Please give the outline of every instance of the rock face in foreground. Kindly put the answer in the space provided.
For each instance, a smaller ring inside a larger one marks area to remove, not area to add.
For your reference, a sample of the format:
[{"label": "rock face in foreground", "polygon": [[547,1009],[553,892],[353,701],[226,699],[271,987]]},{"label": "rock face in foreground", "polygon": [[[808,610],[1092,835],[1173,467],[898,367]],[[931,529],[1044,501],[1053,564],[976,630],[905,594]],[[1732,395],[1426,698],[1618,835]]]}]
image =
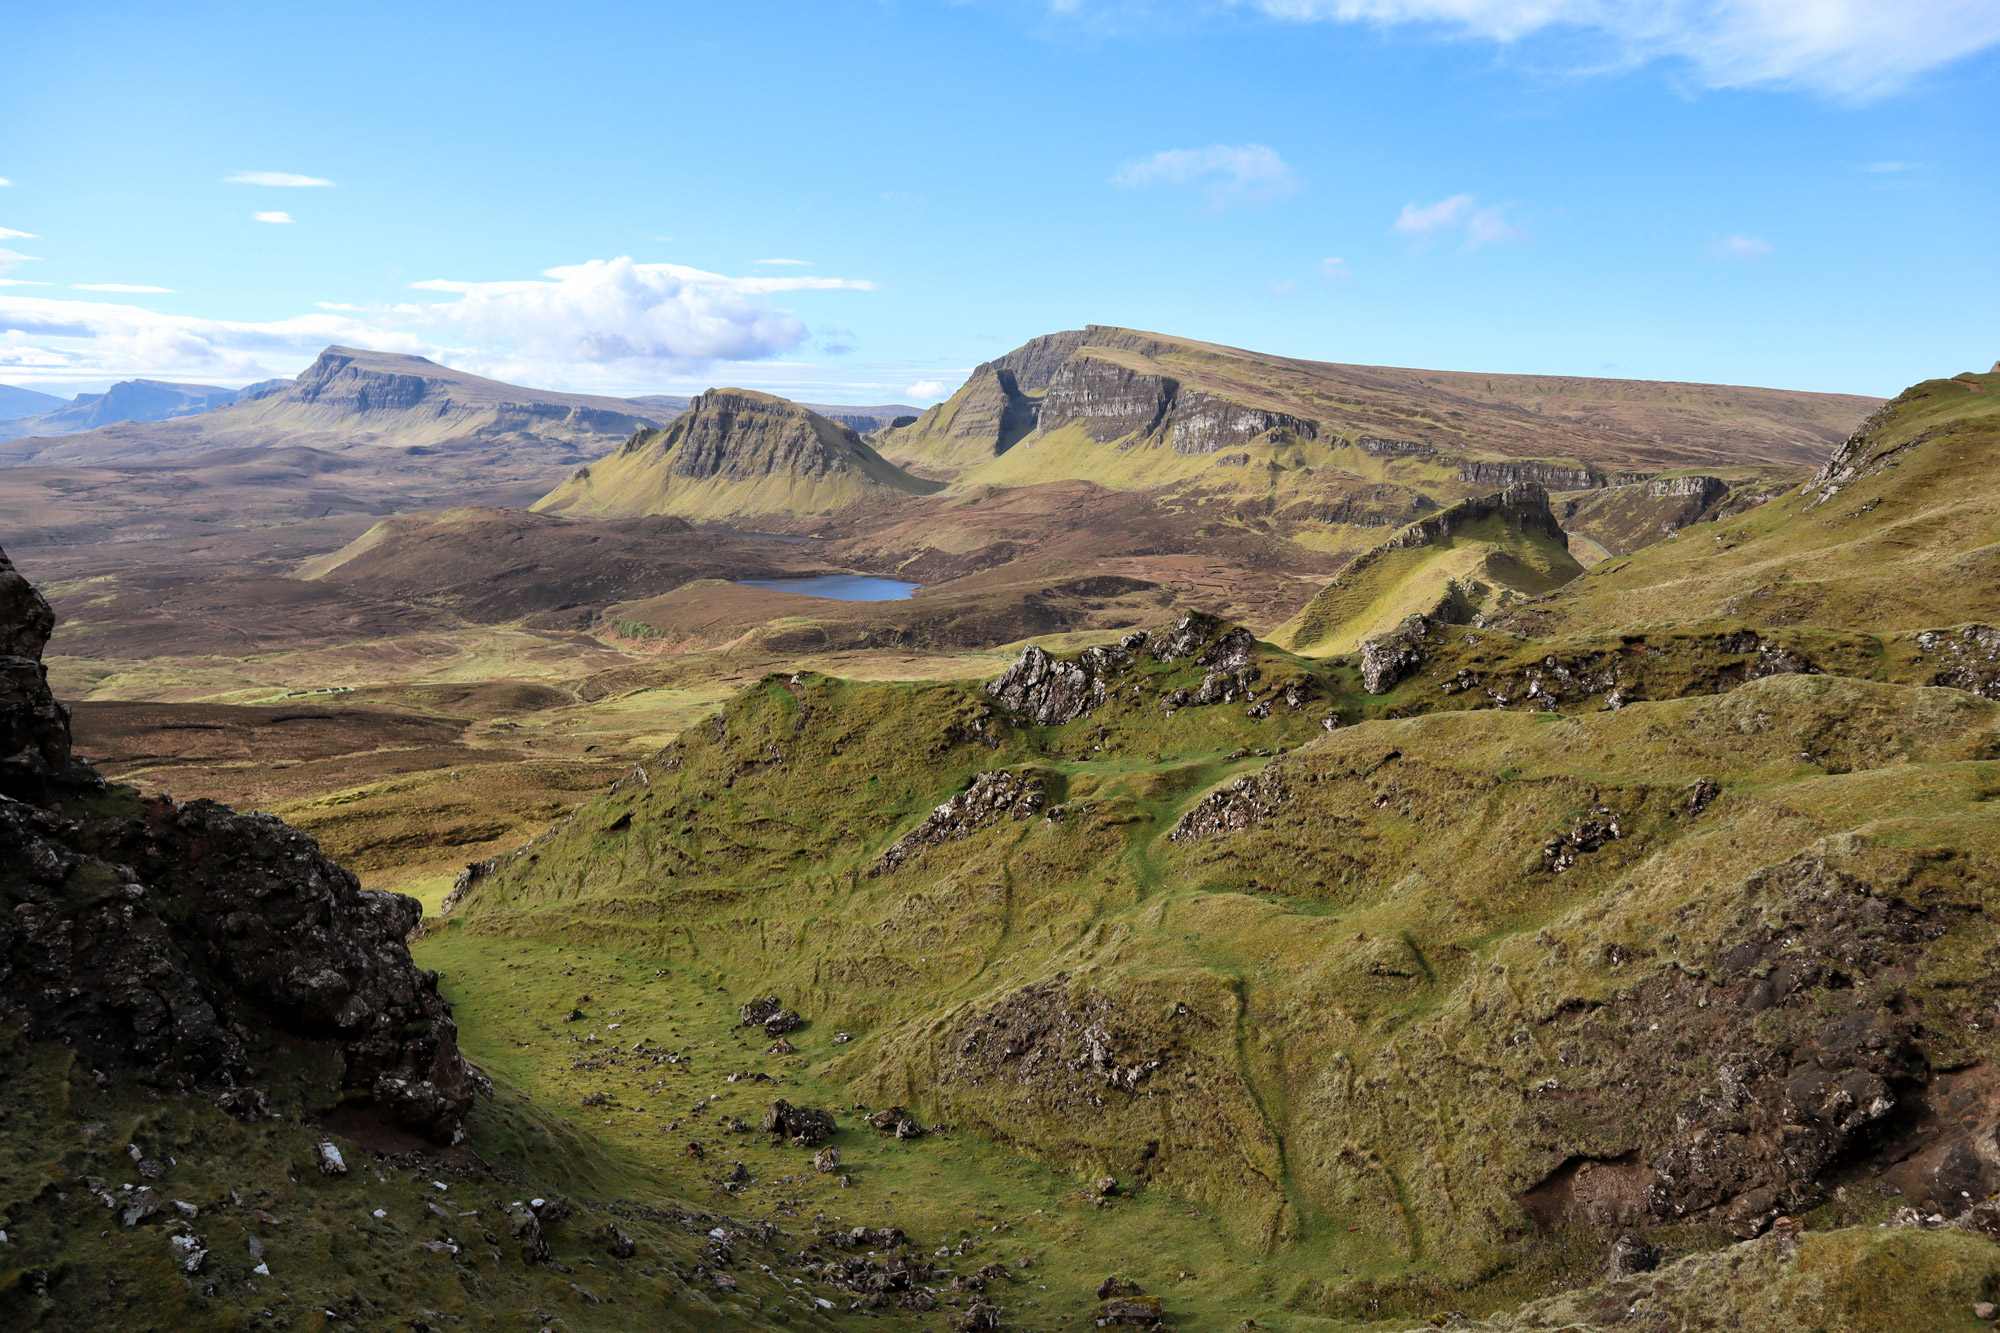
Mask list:
[{"label": "rock face in foreground", "polygon": [[208,800],[181,805],[106,785],[70,754],[69,717],[50,695],[40,659],[53,619],[40,595],[0,556],[1,735],[8,752],[0,764],[0,886],[10,910],[0,916],[0,1007],[34,1039],[63,1042],[89,1070],[207,1094],[245,1115],[263,1109],[252,1052],[273,1032],[324,1045],[336,1060],[342,1096],[371,1102],[397,1124],[442,1142],[457,1138],[480,1077],[462,1060],[436,975],[416,968],[404,941],[422,909],[408,896],[362,890],[354,876],[323,856],[312,839],[268,815],[241,815]]}]

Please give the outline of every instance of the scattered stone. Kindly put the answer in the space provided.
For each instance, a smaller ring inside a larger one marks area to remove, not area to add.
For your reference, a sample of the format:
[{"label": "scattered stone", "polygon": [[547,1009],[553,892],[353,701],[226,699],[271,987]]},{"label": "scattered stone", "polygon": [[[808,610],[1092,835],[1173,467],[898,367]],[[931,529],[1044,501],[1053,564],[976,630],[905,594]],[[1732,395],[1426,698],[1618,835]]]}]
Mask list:
[{"label": "scattered stone", "polygon": [[763,1026],[767,1035],[776,1038],[803,1027],[804,1021],[798,1013],[788,1010],[781,1010],[764,1020]]},{"label": "scattered stone", "polygon": [[683,1150],[683,1157],[688,1159],[699,1160],[705,1156],[705,1151],[701,1143],[697,1141],[690,1141]]},{"label": "scattered stone", "polygon": [[845,1032],[836,1032],[831,1040],[833,1044],[846,1044],[852,1040],[851,1035]]},{"label": "scattered stone", "polygon": [[122,1217],[122,1224],[129,1228],[157,1214],[163,1201],[160,1195],[149,1187],[141,1187],[127,1197]]},{"label": "scattered stone", "polygon": [[998,1309],[983,1300],[975,1300],[965,1313],[957,1322],[956,1326],[960,1333],[989,1333],[1000,1328],[1001,1324]]},{"label": "scattered stone", "polygon": [[1114,1194],[1118,1191],[1119,1183],[1115,1177],[1107,1176],[1095,1181],[1093,1186],[1094,1192],[1101,1196],[1109,1196]]},{"label": "scattered stone", "polygon": [[1095,1320],[1096,1327],[1130,1326],[1151,1328],[1159,1326],[1164,1318],[1162,1299],[1157,1296],[1141,1296],[1108,1300],[1100,1308]]},{"label": "scattered stone", "polygon": [[2000,1314],[2000,1307],[1993,1302],[1981,1301],[1973,1304],[1972,1310],[1975,1318],[1983,1320],[1991,1320]]},{"label": "scattered stone", "polygon": [[818,1147],[836,1132],[836,1124],[833,1116],[825,1110],[792,1106],[789,1102],[780,1099],[773,1102],[764,1117],[763,1127],[766,1132],[778,1134],[794,1147]]},{"label": "scattered stone", "polygon": [[840,1149],[829,1146],[819,1150],[813,1157],[813,1165],[816,1172],[831,1174],[839,1169],[841,1162]]},{"label": "scattered stone", "polygon": [[1626,1233],[1618,1236],[1611,1244],[1607,1262],[1607,1274],[1612,1277],[1624,1277],[1656,1269],[1661,1259],[1661,1251],[1636,1234]]},{"label": "scattered stone", "polygon": [[1544,846],[1542,854],[1544,870],[1560,875],[1573,867],[1583,855],[1600,849],[1609,842],[1621,838],[1623,831],[1620,816],[1601,804],[1579,819],[1570,829],[1550,840]]},{"label": "scattered stone", "polygon": [[208,1250],[202,1238],[191,1233],[171,1235],[170,1243],[176,1251],[176,1259],[181,1270],[190,1275],[200,1273],[208,1256]]},{"label": "scattered stone", "polygon": [[[796,1047],[787,1039],[780,1037],[767,1048],[766,1053],[776,1055],[785,1055],[794,1054]],[[835,1041],[843,1040],[844,1034],[836,1036]]]},{"label": "scattered stone", "polygon": [[341,1153],[335,1144],[323,1141],[317,1145],[315,1150],[318,1168],[321,1174],[330,1176],[347,1174],[348,1168]]},{"label": "scattered stone", "polygon": [[740,1006],[739,1011],[742,1026],[761,1026],[784,1009],[779,997],[774,995],[765,998],[751,1001]]},{"label": "scattered stone", "polygon": [[595,1108],[604,1107],[610,1104],[611,1099],[608,1094],[600,1091],[585,1095],[581,1100],[582,1107]]},{"label": "scattered stone", "polygon": [[725,1187],[738,1187],[747,1186],[751,1181],[751,1175],[746,1165],[738,1160],[724,1178],[723,1183]]},{"label": "scattered stone", "polygon": [[1098,1301],[1106,1301],[1115,1298],[1140,1296],[1144,1294],[1143,1289],[1137,1284],[1123,1278],[1112,1276],[1105,1279],[1099,1286],[1096,1293]]},{"label": "scattered stone", "polygon": [[928,1131],[908,1110],[900,1106],[894,1106],[867,1116],[865,1121],[879,1132],[892,1134],[899,1140],[912,1140],[924,1136]]}]

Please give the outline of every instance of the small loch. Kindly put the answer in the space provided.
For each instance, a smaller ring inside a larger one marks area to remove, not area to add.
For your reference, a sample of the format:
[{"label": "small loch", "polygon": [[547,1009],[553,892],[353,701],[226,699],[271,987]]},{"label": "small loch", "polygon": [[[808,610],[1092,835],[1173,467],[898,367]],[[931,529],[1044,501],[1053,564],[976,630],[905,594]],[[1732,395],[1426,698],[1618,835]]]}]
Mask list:
[{"label": "small loch", "polygon": [[921,585],[878,577],[857,575],[822,575],[779,578],[738,580],[739,585],[843,601],[885,601],[906,599]]}]

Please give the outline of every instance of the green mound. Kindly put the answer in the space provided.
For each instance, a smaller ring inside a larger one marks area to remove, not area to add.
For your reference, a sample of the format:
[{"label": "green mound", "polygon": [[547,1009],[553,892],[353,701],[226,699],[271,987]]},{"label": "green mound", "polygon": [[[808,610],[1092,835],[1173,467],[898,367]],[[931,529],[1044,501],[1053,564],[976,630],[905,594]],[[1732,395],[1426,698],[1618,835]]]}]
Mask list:
[{"label": "green mound", "polygon": [[801,519],[830,514],[876,492],[923,494],[938,489],[886,461],[854,431],[784,399],[748,390],[719,388],[697,396],[671,426],[637,432],[612,454],[578,471],[533,506],[538,511],[572,515],[625,516],[667,514],[695,521],[718,522],[768,515]]},{"label": "green mound", "polygon": [[1407,526],[1387,541],[1357,558],[1273,637],[1301,654],[1329,655],[1353,652],[1363,641],[1414,615],[1461,622],[1488,615],[1561,586],[1583,572],[1568,550],[1567,538],[1550,513],[1546,492],[1532,484],[1478,500],[1465,501]]}]

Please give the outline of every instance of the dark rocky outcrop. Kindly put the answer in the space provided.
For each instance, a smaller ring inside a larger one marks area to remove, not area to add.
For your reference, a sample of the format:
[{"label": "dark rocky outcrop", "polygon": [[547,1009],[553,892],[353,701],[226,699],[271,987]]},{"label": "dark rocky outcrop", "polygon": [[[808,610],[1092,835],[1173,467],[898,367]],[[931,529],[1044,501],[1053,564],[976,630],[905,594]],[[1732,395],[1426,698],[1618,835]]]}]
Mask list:
[{"label": "dark rocky outcrop", "polygon": [[38,660],[52,620],[39,597],[0,556],[0,646],[7,648],[3,724],[10,747],[0,808],[0,888],[11,910],[0,916],[0,1005],[33,1039],[62,1042],[99,1075],[125,1074],[166,1088],[204,1092],[238,1113],[263,1110],[254,1057],[268,1039],[281,1034],[320,1044],[333,1059],[342,1096],[372,1103],[395,1122],[442,1142],[456,1138],[481,1078],[462,1060],[436,974],[417,969],[403,941],[422,915],[418,902],[404,895],[362,890],[353,875],[324,857],[312,839],[266,814],[241,815],[208,800],[179,804],[104,785],[70,757],[68,717],[49,694]]},{"label": "dark rocky outcrop", "polygon": [[1057,660],[1037,645],[1028,645],[1014,664],[984,687],[987,693],[1004,707],[1040,725],[1060,725],[1080,718],[1106,698],[1105,676],[1130,660],[1131,649],[1146,637],[1135,633],[1113,647],[1091,647],[1072,661]]},{"label": "dark rocky outcrop", "polygon": [[1924,630],[1915,635],[1915,645],[1924,659],[1936,666],[1927,683],[1968,691],[1987,699],[2000,699],[2000,631],[1990,625],[1972,624],[1949,630]]},{"label": "dark rocky outcrop", "polygon": [[1185,813],[1169,834],[1170,841],[1185,842],[1242,830],[1264,821],[1284,806],[1291,796],[1282,773],[1273,768],[1257,773],[1240,775],[1227,786],[1210,794]]},{"label": "dark rocky outcrop", "polygon": [[1413,615],[1400,622],[1393,631],[1364,640],[1360,650],[1360,665],[1364,689],[1372,695],[1386,693],[1426,661],[1432,626],[1422,615]]},{"label": "dark rocky outcrop", "polygon": [[870,873],[876,876],[894,870],[927,847],[970,837],[976,831],[1004,819],[1026,820],[1041,812],[1046,802],[1045,784],[1041,778],[998,770],[977,775],[968,789],[936,807],[925,820],[882,854]]}]

